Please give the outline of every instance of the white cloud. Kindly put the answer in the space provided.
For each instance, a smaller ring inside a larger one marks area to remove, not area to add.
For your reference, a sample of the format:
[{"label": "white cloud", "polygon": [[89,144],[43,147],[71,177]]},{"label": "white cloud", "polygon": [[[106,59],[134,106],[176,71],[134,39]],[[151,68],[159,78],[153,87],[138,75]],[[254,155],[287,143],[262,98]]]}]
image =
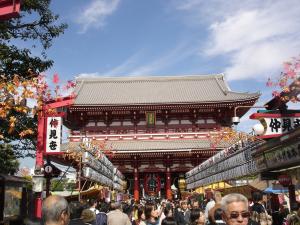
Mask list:
[{"label": "white cloud", "polygon": [[138,62],[138,59],[140,59],[142,55],[141,52],[143,51],[138,51],[138,52],[134,54],[119,65],[113,68],[105,73],[108,76],[114,76],[127,75],[131,69],[132,70],[135,67]]},{"label": "white cloud", "polygon": [[298,55],[300,48],[300,42],[295,40],[289,41],[289,39],[285,40],[281,40],[269,41],[260,43],[250,44],[246,47],[240,49],[230,56],[230,66],[225,69],[225,72],[228,80],[240,80],[250,78],[254,78],[258,80],[262,80],[266,81],[266,77],[277,76],[279,71],[282,67],[282,62],[283,62],[290,58],[290,56]]},{"label": "white cloud", "polygon": [[105,24],[105,19],[109,16],[114,13],[114,12],[118,7],[120,0],[93,0],[80,14],[77,19],[77,23],[83,26],[81,32],[84,33],[90,28],[92,27],[96,28],[103,27]]},{"label": "white cloud", "polygon": [[75,76],[75,79],[80,78],[96,78],[100,76],[101,75],[97,72],[93,73],[81,73]]},{"label": "white cloud", "polygon": [[[76,78],[96,78],[100,76],[110,77],[121,76],[138,76],[153,75],[156,73],[161,73],[160,71],[177,63],[198,52],[198,50],[192,46],[192,47],[188,46],[188,43],[182,42],[174,48],[168,52],[164,53],[158,57],[151,60],[147,59],[146,61],[144,58],[144,50],[139,51],[135,53],[119,65],[105,72],[101,73],[96,72],[92,73],[82,73],[77,75]],[[145,64],[144,62],[148,62]]]},{"label": "white cloud", "polygon": [[183,42],[179,44],[175,47],[175,48],[156,59],[149,63],[145,65],[139,66],[130,72],[128,73],[131,75],[148,75],[152,73],[156,73],[156,72],[166,68],[179,62],[194,54],[198,50],[194,48],[194,46],[189,47],[187,42]]},{"label": "white cloud", "polygon": [[[296,0],[288,0],[284,1],[276,0],[271,1],[249,0],[241,1],[233,0],[229,1],[213,0],[209,1],[197,0],[182,0],[175,6],[180,10],[187,13],[187,16],[190,20],[192,14],[191,24],[199,26],[203,29],[203,25],[207,28],[209,35],[206,45],[201,51],[201,55],[206,55],[206,57],[215,57],[222,56],[228,61],[229,65],[224,69],[229,80],[234,80],[247,79],[255,77],[262,79],[280,70],[283,62],[291,57],[299,54],[300,46],[299,36],[300,34],[300,3]],[[194,21],[199,21],[197,25]]]}]

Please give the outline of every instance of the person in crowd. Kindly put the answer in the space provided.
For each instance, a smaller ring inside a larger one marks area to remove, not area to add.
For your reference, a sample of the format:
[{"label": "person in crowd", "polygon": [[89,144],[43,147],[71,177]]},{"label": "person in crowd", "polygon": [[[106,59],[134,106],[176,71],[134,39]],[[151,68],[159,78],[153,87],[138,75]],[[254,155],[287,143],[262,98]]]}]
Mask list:
[{"label": "person in crowd", "polygon": [[167,204],[166,205],[164,208],[164,211],[163,212],[165,216],[165,218],[169,218],[172,217],[173,219],[174,215],[174,208],[172,204],[169,203]]},{"label": "person in crowd", "polygon": [[300,203],[296,202],[295,202],[291,204],[291,212],[287,217],[287,224],[290,225],[300,225]]},{"label": "person in crowd", "polygon": [[243,225],[247,225],[249,220],[250,214],[249,210],[248,209],[248,199],[244,196],[240,194],[236,193],[232,193],[223,197],[221,203],[221,207],[223,211],[222,217],[224,222],[228,225],[238,225],[236,224]]},{"label": "person in crowd", "polygon": [[70,215],[68,204],[68,203],[63,197],[59,196],[50,196],[43,201],[42,210],[42,219],[44,224],[47,225],[69,225]]},{"label": "person in crowd", "polygon": [[204,225],[205,223],[205,215],[203,211],[201,209],[197,208],[196,209],[192,209],[191,211],[190,218],[190,224],[193,225]]},{"label": "person in crowd", "polygon": [[127,214],[123,213],[121,210],[121,204],[118,202],[111,202],[110,209],[111,207],[111,211],[108,213],[107,214],[107,224],[110,225],[131,225],[131,222]]},{"label": "person in crowd", "polygon": [[128,215],[130,221],[134,220],[133,219],[133,206],[129,204],[124,202],[124,203],[121,204],[122,209],[123,213],[127,214],[127,217]]},{"label": "person in crowd", "polygon": [[96,216],[96,225],[107,225],[107,215],[109,207],[108,203],[102,202],[100,206],[99,212]]},{"label": "person in crowd", "polygon": [[213,214],[212,218],[213,218],[212,222],[210,222],[210,224],[215,225],[225,225],[227,224],[223,221],[222,217],[223,213],[223,210],[220,208],[213,208],[214,210],[213,209]]},{"label": "person in crowd", "polygon": [[262,200],[263,198],[262,193],[258,192],[254,192],[252,195],[252,198],[254,203],[251,208],[251,220],[252,220],[259,223],[263,225],[272,225],[272,218],[267,212],[263,204],[262,205]]},{"label": "person in crowd", "polygon": [[209,210],[213,208],[215,204],[215,202],[214,198],[209,198],[211,199],[207,199],[207,202],[205,208],[205,220],[207,223],[209,216]]},{"label": "person in crowd", "polygon": [[[214,215],[215,209],[220,208],[221,208],[221,204],[222,198],[221,192],[217,191],[215,191],[213,197],[207,204],[205,208],[205,221],[207,224],[209,220],[213,220],[214,216]],[[213,208],[214,210],[212,210]]]},{"label": "person in crowd", "polygon": [[137,210],[137,219],[133,220],[132,225],[146,225],[145,220],[144,206],[142,205],[138,205]]},{"label": "person in crowd", "polygon": [[175,210],[175,219],[178,225],[185,225],[189,224],[190,220],[190,210],[186,207],[188,207],[186,201],[182,201],[182,203],[181,201],[179,205]]},{"label": "person in crowd", "polygon": [[193,199],[191,203],[192,203],[192,209],[196,209],[200,208],[199,201],[197,199]]},{"label": "person in crowd", "polygon": [[[156,207],[157,206],[153,203],[146,203],[145,208],[145,213],[146,225],[158,225],[160,221],[159,218],[160,220],[160,214]],[[162,208],[161,211],[163,208],[162,206]]]},{"label": "person in crowd", "polygon": [[94,211],[93,211],[89,209],[84,209],[81,214],[81,217],[80,217],[82,221],[83,221],[85,225],[95,225],[96,216]]},{"label": "person in crowd", "polygon": [[133,206],[132,219],[132,221],[138,220],[138,211],[139,203],[135,203]]},{"label": "person in crowd", "polygon": [[175,224],[177,224],[174,216],[174,210],[177,210],[173,208],[172,204],[166,204],[166,206],[164,210],[164,212],[165,218],[162,220],[161,225],[164,224],[173,224],[175,221]]},{"label": "person in crowd", "polygon": [[287,203],[285,200],[284,203],[283,201],[281,205],[280,203],[278,218],[278,224],[283,225],[281,224],[285,224],[287,220],[287,216],[288,216],[290,212],[289,211],[289,207],[288,209]]},{"label": "person in crowd", "polygon": [[90,199],[89,203],[90,207],[89,209],[95,213],[96,216],[99,212],[99,209],[98,211],[97,206],[98,204],[96,199]]},{"label": "person in crowd", "polygon": [[164,198],[161,202],[160,206],[158,208],[159,211],[161,211],[161,214],[159,218],[159,222],[158,225],[161,225],[162,220],[166,217],[164,213],[164,210],[161,210],[161,209],[166,207],[167,203],[167,202]]},{"label": "person in crowd", "polygon": [[181,201],[180,205],[181,209],[181,212],[184,218],[185,223],[188,224],[190,223],[190,217],[191,211],[189,210],[187,201],[183,200],[185,201]]},{"label": "person in crowd", "polygon": [[178,225],[176,221],[173,217],[165,217],[167,218],[163,219],[161,225]]},{"label": "person in crowd", "polygon": [[69,204],[70,212],[70,221],[69,225],[84,225],[84,223],[81,219],[81,214],[84,208],[84,206],[79,202],[72,202]]}]

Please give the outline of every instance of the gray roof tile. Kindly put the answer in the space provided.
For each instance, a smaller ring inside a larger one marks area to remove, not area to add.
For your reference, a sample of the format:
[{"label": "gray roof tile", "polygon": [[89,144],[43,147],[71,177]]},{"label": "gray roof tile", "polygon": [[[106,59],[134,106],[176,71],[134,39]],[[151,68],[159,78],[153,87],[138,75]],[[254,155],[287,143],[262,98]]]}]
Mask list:
[{"label": "gray roof tile", "polygon": [[[210,141],[206,139],[189,139],[185,140],[181,139],[179,140],[133,140],[111,141],[106,141],[105,146],[110,149],[117,151],[118,153],[122,153],[124,151],[128,152],[132,151],[136,152],[139,151],[143,152],[152,151],[174,151],[179,150],[177,151],[199,150],[203,149],[206,150],[211,149]],[[223,141],[221,141],[216,148],[220,149],[230,146],[230,143]],[[70,145],[74,146],[77,152],[79,149],[79,143],[80,142],[74,142]],[[63,152],[66,151],[69,146],[69,142],[62,145]]]},{"label": "gray roof tile", "polygon": [[102,78],[76,78],[77,85],[75,91],[76,95],[75,106],[86,105],[102,105],[106,106],[119,105],[133,105],[156,104],[192,103],[206,103],[227,102],[249,100],[258,98],[260,94],[258,93],[240,93],[231,91],[226,82],[223,74],[217,75],[207,75],[171,77],[136,77]]}]

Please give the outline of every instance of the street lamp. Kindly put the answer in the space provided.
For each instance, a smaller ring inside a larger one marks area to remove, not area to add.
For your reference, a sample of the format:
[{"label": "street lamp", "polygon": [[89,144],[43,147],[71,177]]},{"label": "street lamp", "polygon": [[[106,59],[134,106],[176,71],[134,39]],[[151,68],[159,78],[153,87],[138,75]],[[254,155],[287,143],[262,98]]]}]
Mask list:
[{"label": "street lamp", "polygon": [[263,106],[238,106],[234,107],[234,116],[232,118],[232,122],[234,125],[238,125],[240,122],[240,117],[237,116],[236,112],[238,108],[265,108],[269,106],[265,105]]}]

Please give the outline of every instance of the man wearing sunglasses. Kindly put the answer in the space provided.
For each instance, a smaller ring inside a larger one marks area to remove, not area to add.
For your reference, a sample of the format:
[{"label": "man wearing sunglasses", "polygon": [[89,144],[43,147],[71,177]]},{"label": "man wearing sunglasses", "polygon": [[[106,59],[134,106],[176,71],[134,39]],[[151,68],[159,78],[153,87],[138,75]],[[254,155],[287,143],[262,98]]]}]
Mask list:
[{"label": "man wearing sunglasses", "polygon": [[236,193],[232,193],[227,195],[223,197],[221,203],[221,207],[223,211],[223,221],[228,225],[247,225],[249,220],[250,214],[248,210],[248,201],[246,197],[240,194]]}]

